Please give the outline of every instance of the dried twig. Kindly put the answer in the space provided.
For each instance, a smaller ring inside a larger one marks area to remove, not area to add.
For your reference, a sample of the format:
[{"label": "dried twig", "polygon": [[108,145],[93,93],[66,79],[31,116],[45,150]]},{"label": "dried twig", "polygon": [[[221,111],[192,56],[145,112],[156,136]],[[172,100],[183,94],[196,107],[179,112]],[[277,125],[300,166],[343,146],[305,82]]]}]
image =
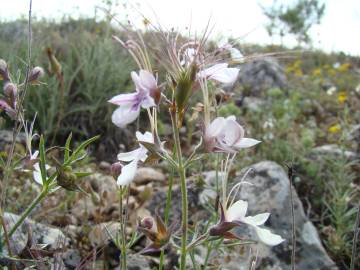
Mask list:
[{"label": "dried twig", "polygon": [[288,168],[289,187],[290,197],[291,208],[292,224],[292,245],[291,264],[291,269],[294,270],[295,270],[296,242],[296,232],[295,223],[294,204],[292,188],[292,185],[294,177],[294,172],[293,167],[286,164],[285,164]]}]

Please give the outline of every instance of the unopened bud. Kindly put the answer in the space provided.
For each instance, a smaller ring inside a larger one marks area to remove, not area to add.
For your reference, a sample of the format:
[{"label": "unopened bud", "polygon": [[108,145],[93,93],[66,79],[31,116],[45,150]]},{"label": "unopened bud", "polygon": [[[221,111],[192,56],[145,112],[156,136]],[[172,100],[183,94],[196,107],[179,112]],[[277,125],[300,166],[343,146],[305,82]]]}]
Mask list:
[{"label": "unopened bud", "polygon": [[8,97],[10,97],[10,99],[15,99],[15,98],[17,95],[17,88],[15,84],[11,83],[6,83],[4,87],[4,94]]},{"label": "unopened bud", "polygon": [[32,83],[36,83],[40,77],[42,77],[44,75],[44,71],[43,68],[36,66],[38,67],[34,67],[31,71],[29,77],[29,82]]},{"label": "unopened bud", "polygon": [[7,63],[2,59],[0,59],[0,80],[10,81],[8,80],[10,80],[9,76]]},{"label": "unopened bud", "polygon": [[143,228],[147,228],[145,229],[151,230],[153,228],[154,224],[154,219],[151,217],[144,217],[140,222],[140,224],[139,225]]},{"label": "unopened bud", "polygon": [[117,179],[118,177],[121,173],[123,165],[119,162],[115,162],[117,163],[113,163],[110,168],[111,175],[115,178],[113,179]]}]

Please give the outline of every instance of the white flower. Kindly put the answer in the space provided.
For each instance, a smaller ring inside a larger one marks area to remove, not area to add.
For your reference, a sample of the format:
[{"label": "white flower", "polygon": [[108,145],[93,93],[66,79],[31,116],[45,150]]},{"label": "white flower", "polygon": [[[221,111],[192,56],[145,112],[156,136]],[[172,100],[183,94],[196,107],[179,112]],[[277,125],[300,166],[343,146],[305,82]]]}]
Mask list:
[{"label": "white flower", "polygon": [[230,116],[226,118],[222,117],[215,118],[205,130],[205,140],[206,147],[208,151],[216,151],[234,153],[238,151],[243,148],[249,148],[261,142],[251,138],[245,138],[244,135],[245,132],[241,125],[236,122],[235,116]]},{"label": "white flower", "polygon": [[[33,173],[33,177],[36,183],[41,184],[39,185],[43,185],[42,177],[39,163],[35,163],[37,164],[34,164],[33,169],[34,167]],[[50,166],[46,164],[45,167],[46,170],[50,169]],[[36,150],[35,154],[37,152]],[[47,176],[47,178],[46,181],[48,178]]]},{"label": "white flower", "polygon": [[238,68],[228,68],[228,64],[226,63],[219,63],[221,64],[217,64],[199,72],[197,75],[199,79],[209,79],[214,80],[227,85],[232,84],[235,82],[238,76],[239,70]]},{"label": "white flower", "polygon": [[136,133],[136,137],[139,142],[139,148],[129,152],[124,153],[120,153],[117,157],[119,161],[128,162],[128,164],[122,167],[121,172],[117,179],[117,186],[124,186],[130,184],[133,180],[136,174],[137,169],[139,161],[145,162],[148,156],[147,154],[148,150],[140,142],[154,143],[154,139],[152,133],[146,131],[143,135],[141,132],[137,131]]},{"label": "white flower", "polygon": [[246,216],[248,206],[247,202],[242,200],[238,200],[228,208],[225,212],[225,219],[227,222],[244,223],[251,226],[255,229],[257,235],[262,242],[270,246],[274,246],[279,244],[286,240],[279,235],[273,234],[269,229],[258,227],[262,225],[266,222],[270,215],[269,213],[264,213],[253,216]]},{"label": "white flower", "polygon": [[119,127],[124,128],[128,124],[133,122],[139,115],[141,107],[146,109],[152,107],[156,105],[151,93],[155,92],[158,88],[156,78],[148,71],[144,70],[140,70],[139,75],[135,72],[131,72],[131,76],[136,88],[136,92],[129,94],[122,94],[115,96],[107,102],[117,105],[121,106],[113,112],[112,118],[112,122]]}]

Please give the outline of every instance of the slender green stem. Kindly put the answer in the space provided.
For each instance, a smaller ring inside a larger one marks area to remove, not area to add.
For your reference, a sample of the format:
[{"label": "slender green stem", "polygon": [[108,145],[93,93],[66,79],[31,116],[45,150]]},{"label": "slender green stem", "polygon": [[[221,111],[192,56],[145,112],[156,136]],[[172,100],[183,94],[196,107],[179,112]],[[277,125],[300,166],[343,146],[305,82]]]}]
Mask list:
[{"label": "slender green stem", "polygon": [[[169,178],[169,182],[168,191],[167,193],[166,202],[164,214],[164,218],[165,226],[168,226],[169,217],[171,201],[172,188],[173,184],[174,173],[174,169],[172,168],[171,167],[171,172]],[[164,266],[164,251],[163,249],[161,250],[159,266],[159,270],[162,270]],[[174,151],[175,153],[175,150]]]},{"label": "slender green stem", "polygon": [[178,171],[180,178],[181,183],[182,203],[182,224],[181,229],[182,227],[181,247],[180,266],[180,270],[184,270],[186,269],[187,235],[188,211],[187,193],[186,182],[186,168],[184,167],[182,154],[181,147],[178,123],[178,117],[177,113],[171,114],[172,125],[174,137],[176,153],[177,153]]},{"label": "slender green stem", "polygon": [[45,198],[48,193],[49,189],[44,187],[41,193],[38,194],[38,195],[28,207],[22,214],[21,216],[14,225],[11,229],[8,234],[9,238],[13,235],[18,228],[30,214],[35,207]]},{"label": "slender green stem", "polygon": [[126,220],[126,215],[124,215],[123,210],[123,195],[124,191],[122,187],[120,187],[119,206],[120,209],[118,210],[120,211],[119,215],[120,219],[121,241],[121,247],[120,262],[121,266],[120,270],[126,270],[127,268],[127,256],[126,251],[127,253],[126,246],[126,234],[125,230],[126,230],[125,224]]}]

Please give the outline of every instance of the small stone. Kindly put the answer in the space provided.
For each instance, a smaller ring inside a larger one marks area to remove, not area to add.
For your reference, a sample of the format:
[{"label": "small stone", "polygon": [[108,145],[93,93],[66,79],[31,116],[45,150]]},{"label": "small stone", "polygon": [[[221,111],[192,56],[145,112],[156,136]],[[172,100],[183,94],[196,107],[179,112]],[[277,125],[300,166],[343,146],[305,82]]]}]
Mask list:
[{"label": "small stone", "polygon": [[163,182],[166,180],[166,176],[161,172],[159,172],[159,171],[149,167],[138,168],[136,175],[134,179],[134,182],[138,185],[143,185],[153,181],[158,182]]}]

